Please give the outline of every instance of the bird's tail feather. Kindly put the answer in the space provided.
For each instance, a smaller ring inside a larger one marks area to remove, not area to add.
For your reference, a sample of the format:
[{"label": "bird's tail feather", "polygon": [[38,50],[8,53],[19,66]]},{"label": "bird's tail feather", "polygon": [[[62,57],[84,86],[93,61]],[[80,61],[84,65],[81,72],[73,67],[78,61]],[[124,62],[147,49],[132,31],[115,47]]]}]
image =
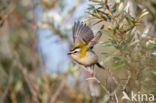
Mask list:
[{"label": "bird's tail feather", "polygon": [[102,65],[97,62],[96,64],[99,68],[104,69],[105,69]]}]

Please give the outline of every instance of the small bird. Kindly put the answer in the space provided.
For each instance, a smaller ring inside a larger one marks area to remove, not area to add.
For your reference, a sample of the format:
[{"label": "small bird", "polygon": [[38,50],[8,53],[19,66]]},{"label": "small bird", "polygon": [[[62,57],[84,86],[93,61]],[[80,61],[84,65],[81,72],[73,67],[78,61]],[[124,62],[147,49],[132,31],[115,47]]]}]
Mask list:
[{"label": "small bird", "polygon": [[[89,67],[93,66],[93,68],[95,64],[99,67],[103,69],[105,68],[99,64],[98,61],[98,57],[93,50],[93,46],[97,43],[100,38],[102,34],[99,30],[95,36],[94,37],[93,31],[90,29],[91,28],[82,22],[78,21],[79,22],[75,22],[73,27],[72,29],[73,35],[73,39],[75,46],[70,50],[71,51],[67,54],[70,55],[72,59],[81,65],[86,66],[84,67]],[[105,27],[103,26],[100,28],[102,29]]]}]

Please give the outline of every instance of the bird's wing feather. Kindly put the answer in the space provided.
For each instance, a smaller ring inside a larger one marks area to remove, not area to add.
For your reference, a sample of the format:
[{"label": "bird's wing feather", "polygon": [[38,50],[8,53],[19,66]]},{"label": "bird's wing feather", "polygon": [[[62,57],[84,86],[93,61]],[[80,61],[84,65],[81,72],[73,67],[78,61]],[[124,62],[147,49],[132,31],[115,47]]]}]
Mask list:
[{"label": "bird's wing feather", "polygon": [[[93,39],[88,43],[88,47],[91,48],[96,44],[97,44],[99,40],[102,35],[102,32],[100,31],[98,31]],[[100,29],[100,30],[104,29],[104,25],[102,25]]]},{"label": "bird's wing feather", "polygon": [[81,43],[83,43],[88,44],[94,37],[94,35],[92,31],[89,26],[85,25],[87,24],[82,24],[84,23],[77,21],[79,22],[75,22],[73,28],[72,27],[73,34],[73,38],[75,45],[77,45]]}]

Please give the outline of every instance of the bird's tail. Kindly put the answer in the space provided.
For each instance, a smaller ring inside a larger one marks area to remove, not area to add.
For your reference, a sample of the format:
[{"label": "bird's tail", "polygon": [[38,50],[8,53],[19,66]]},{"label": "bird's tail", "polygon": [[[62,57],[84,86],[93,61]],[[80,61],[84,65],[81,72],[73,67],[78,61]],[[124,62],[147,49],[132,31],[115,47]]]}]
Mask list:
[{"label": "bird's tail", "polygon": [[102,65],[97,62],[96,64],[99,68],[104,69],[105,69]]}]

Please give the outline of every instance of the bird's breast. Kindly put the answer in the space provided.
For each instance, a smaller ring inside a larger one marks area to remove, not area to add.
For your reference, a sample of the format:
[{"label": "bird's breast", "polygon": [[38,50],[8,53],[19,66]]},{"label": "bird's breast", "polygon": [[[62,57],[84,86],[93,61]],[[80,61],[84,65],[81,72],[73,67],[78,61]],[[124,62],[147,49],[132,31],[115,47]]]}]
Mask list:
[{"label": "bird's breast", "polygon": [[97,59],[97,55],[93,52],[88,52],[87,51],[86,56],[83,57],[83,58],[79,56],[73,56],[72,58],[77,62],[83,65],[88,66],[92,65],[96,63],[97,63],[98,57]]}]

